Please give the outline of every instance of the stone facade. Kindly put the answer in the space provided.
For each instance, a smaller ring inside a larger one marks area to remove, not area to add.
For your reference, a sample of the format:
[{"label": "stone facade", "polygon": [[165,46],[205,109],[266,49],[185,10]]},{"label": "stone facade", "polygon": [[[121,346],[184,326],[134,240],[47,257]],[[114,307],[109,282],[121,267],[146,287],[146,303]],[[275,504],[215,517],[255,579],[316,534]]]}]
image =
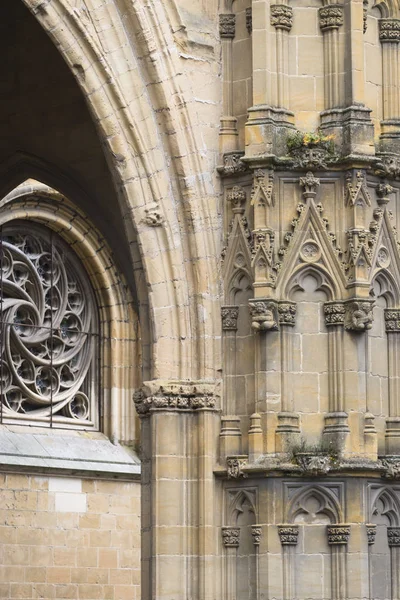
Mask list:
[{"label": "stone facade", "polygon": [[0,382],[1,596],[5,598],[52,598],[174,600],[246,600],[397,599],[400,591],[400,212],[400,85],[399,72],[400,10],[397,2],[364,0],[222,0],[3,0],[0,43],[3,59],[1,82],[0,200]]}]

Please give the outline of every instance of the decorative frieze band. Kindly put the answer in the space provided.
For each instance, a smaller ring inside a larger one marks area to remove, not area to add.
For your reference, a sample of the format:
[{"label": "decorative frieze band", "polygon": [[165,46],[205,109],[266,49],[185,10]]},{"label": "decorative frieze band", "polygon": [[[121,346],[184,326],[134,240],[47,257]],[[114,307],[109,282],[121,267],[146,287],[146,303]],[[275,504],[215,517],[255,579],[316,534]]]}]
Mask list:
[{"label": "decorative frieze band", "polygon": [[327,525],[328,545],[345,545],[349,542],[350,532],[351,528],[350,525],[339,524]]},{"label": "decorative frieze band", "polygon": [[226,38],[231,39],[235,37],[236,15],[232,13],[219,14],[219,33],[221,38]]},{"label": "decorative frieze band", "polygon": [[259,546],[261,542],[262,533],[262,529],[261,525],[252,525],[251,530],[252,540],[253,538],[253,543],[255,546]]},{"label": "decorative frieze band", "polygon": [[225,548],[238,548],[240,539],[240,528],[234,527],[222,527],[222,537],[223,543]]},{"label": "decorative frieze band", "polygon": [[387,527],[387,531],[388,543],[389,547],[400,547],[400,527]]},{"label": "decorative frieze band", "polygon": [[400,19],[386,18],[379,20],[379,38],[382,43],[390,42],[399,43],[400,41]]},{"label": "decorative frieze band", "polygon": [[222,331],[237,331],[237,326],[239,311],[239,306],[221,306]]},{"label": "decorative frieze band", "polygon": [[277,330],[280,325],[294,326],[296,319],[296,304],[293,302],[270,300],[265,298],[249,299],[249,306],[252,323],[252,328],[256,331],[266,331]]},{"label": "decorative frieze band", "polygon": [[271,5],[271,24],[277,28],[283,29],[287,31],[291,30],[293,23],[293,11],[292,7],[284,5]]},{"label": "decorative frieze band", "polygon": [[400,309],[395,309],[389,308],[384,310],[385,318],[385,326],[386,332],[400,332]]},{"label": "decorative frieze band", "polygon": [[322,31],[338,28],[343,25],[344,20],[343,17],[343,5],[329,5],[331,6],[326,6],[319,9],[320,27]]},{"label": "decorative frieze band", "polygon": [[367,535],[368,545],[373,545],[375,542],[377,528],[376,524],[366,524],[366,529]]},{"label": "decorative frieze band", "polygon": [[165,381],[155,380],[153,381],[145,382],[142,387],[134,393],[134,400],[137,412],[142,416],[156,410],[187,410],[210,409],[215,408],[219,396],[216,385],[211,383],[201,381],[195,382]]},{"label": "decorative frieze band", "polygon": [[349,331],[357,331],[361,332],[372,328],[374,302],[369,300],[349,300],[347,301],[339,301],[325,302],[324,308],[325,323],[327,327],[337,325],[344,325],[345,329]]},{"label": "decorative frieze band", "polygon": [[297,545],[299,532],[299,525],[278,525],[278,532],[282,546],[289,545],[293,546]]}]

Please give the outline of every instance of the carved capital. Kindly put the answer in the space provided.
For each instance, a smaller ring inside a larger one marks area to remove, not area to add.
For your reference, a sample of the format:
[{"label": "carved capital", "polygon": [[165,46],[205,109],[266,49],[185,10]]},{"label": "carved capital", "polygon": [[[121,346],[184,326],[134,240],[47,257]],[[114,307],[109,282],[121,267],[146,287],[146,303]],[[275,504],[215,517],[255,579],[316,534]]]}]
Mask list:
[{"label": "carved capital", "polygon": [[331,5],[320,8],[319,11],[320,27],[322,31],[326,31],[330,29],[338,28],[343,25],[344,20],[343,17],[343,5]]},{"label": "carved capital", "polygon": [[244,188],[238,185],[234,185],[230,190],[227,195],[227,199],[231,204],[233,213],[243,214],[245,210],[246,194]]},{"label": "carved capital", "polygon": [[231,330],[236,332],[237,328],[237,324],[239,311],[239,306],[222,306],[221,308],[222,330],[227,331]]},{"label": "carved capital", "polygon": [[385,43],[389,42],[398,43],[400,42],[400,19],[389,18],[379,19],[379,38],[381,43]]},{"label": "carved capital", "polygon": [[280,325],[295,326],[296,321],[297,307],[296,303],[283,301],[284,302],[279,302],[278,307],[278,320]]},{"label": "carved capital", "polygon": [[277,302],[263,298],[259,299],[253,299],[249,300],[249,305],[252,322],[252,328],[256,331],[263,331],[278,330],[278,317]]},{"label": "carved capital", "polygon": [[227,465],[227,469],[228,479],[232,479],[247,478],[247,474],[242,469],[247,465],[248,461],[248,456],[229,456],[226,461]]},{"label": "carved capital", "polygon": [[320,181],[318,178],[315,178],[313,173],[310,170],[305,176],[300,178],[299,182],[300,186],[304,188],[303,197],[306,199],[311,198],[315,198]]},{"label": "carved capital", "polygon": [[326,326],[344,325],[345,321],[345,315],[346,311],[344,302],[338,302],[334,301],[324,303],[324,310],[325,322]]},{"label": "carved capital", "polygon": [[368,545],[373,545],[375,542],[377,528],[376,524],[366,524],[366,528],[368,543]]},{"label": "carved capital", "polygon": [[236,15],[232,13],[228,13],[224,14],[219,14],[219,29],[220,37],[223,38],[234,39],[235,35]]},{"label": "carved capital", "polygon": [[395,190],[392,186],[387,183],[379,183],[376,189],[377,197],[377,203],[380,205],[384,205],[388,203],[389,201],[389,197]]},{"label": "carved capital", "polygon": [[345,325],[345,330],[362,332],[372,328],[374,302],[369,300],[352,300],[345,303],[346,310]]},{"label": "carved capital", "polygon": [[385,318],[385,326],[386,332],[400,332],[400,309],[387,308],[384,312]]},{"label": "carved capital", "polygon": [[400,527],[387,527],[387,531],[388,543],[389,547],[400,547]]},{"label": "carved capital", "polygon": [[253,539],[253,543],[255,546],[259,546],[261,542],[262,533],[262,529],[261,525],[252,525],[251,530],[251,534]]},{"label": "carved capital", "polygon": [[153,381],[145,382],[141,388],[135,392],[133,397],[137,411],[140,416],[144,416],[154,411],[161,410],[175,410],[179,411],[183,410],[214,409],[216,405],[219,395],[216,384],[202,381],[191,382],[185,381],[165,381],[155,380]]},{"label": "carved capital", "polygon": [[292,7],[284,5],[271,5],[271,24],[277,28],[283,29],[287,31],[291,30],[293,23],[293,11]]},{"label": "carved capital", "polygon": [[297,545],[299,532],[299,525],[278,525],[278,532],[282,546],[289,545],[293,546]]},{"label": "carved capital", "polygon": [[381,477],[392,480],[396,480],[400,479],[400,459],[393,457],[390,457],[382,459],[382,465],[385,470]]},{"label": "carved capital", "polygon": [[240,539],[240,528],[234,527],[222,527],[222,537],[223,543],[225,548],[238,548]]},{"label": "carved capital", "polygon": [[339,524],[327,525],[328,545],[345,545],[348,543],[350,535],[351,527],[350,525]]},{"label": "carved capital", "polygon": [[252,32],[252,9],[253,8],[249,7],[247,8],[246,9],[246,14],[245,12],[246,18],[246,27],[249,34],[250,36]]}]

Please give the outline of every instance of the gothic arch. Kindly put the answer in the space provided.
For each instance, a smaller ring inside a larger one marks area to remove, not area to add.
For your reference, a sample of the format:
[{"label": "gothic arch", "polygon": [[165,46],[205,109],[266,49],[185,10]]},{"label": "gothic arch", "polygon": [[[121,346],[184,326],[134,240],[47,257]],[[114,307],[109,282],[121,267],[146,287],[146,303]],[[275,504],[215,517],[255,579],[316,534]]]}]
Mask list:
[{"label": "gothic arch", "polygon": [[380,517],[382,517],[388,521],[388,525],[398,527],[400,526],[400,504],[398,499],[394,493],[389,489],[386,488],[379,492],[374,501],[371,507],[370,522],[373,523]]},{"label": "gothic arch", "polygon": [[376,0],[373,6],[379,8],[381,12],[382,18],[399,18],[400,12],[400,5],[398,0]]},{"label": "gothic arch", "polygon": [[316,291],[321,291],[325,293],[327,297],[327,300],[332,300],[338,297],[339,291],[333,280],[327,270],[322,265],[299,265],[295,270],[286,285],[285,290],[285,297],[290,299],[293,293],[297,291],[303,291],[304,287],[303,283],[306,277],[311,276],[315,279],[317,284]]},{"label": "gothic arch", "polygon": [[232,525],[236,526],[239,516],[243,513],[244,509],[243,506],[245,505],[249,507],[249,511],[254,514],[254,524],[257,520],[256,497],[254,491],[245,489],[237,492],[231,499],[228,508],[228,523]]},{"label": "gothic arch", "polygon": [[[54,231],[71,246],[83,265],[91,283],[97,302],[99,313],[99,320],[102,325],[101,337],[102,353],[108,356],[108,363],[104,362],[102,370],[102,384],[105,394],[105,412],[104,431],[112,441],[116,443],[121,440],[130,441],[135,437],[135,420],[131,399],[132,391],[138,383],[130,358],[135,355],[133,347],[139,338],[138,324],[133,307],[133,299],[123,278],[115,269],[111,251],[107,243],[96,228],[90,222],[85,214],[72,202],[58,191],[42,183],[33,181],[14,188],[0,203],[0,226],[15,220],[21,221],[28,220],[42,224]],[[118,345],[110,343],[112,338],[120,340]]]},{"label": "gothic arch", "polygon": [[[40,0],[22,0],[52,39],[77,79],[99,130],[118,192],[121,212],[125,217],[128,241],[135,243],[135,231],[143,263],[153,326],[152,353],[152,377],[168,376],[170,367],[180,379],[214,376],[217,345],[208,343],[214,336],[217,288],[214,282],[216,269],[212,257],[216,257],[214,229],[205,234],[206,225],[211,221],[208,199],[211,192],[204,179],[195,177],[189,187],[186,180],[195,172],[201,172],[205,169],[199,163],[202,153],[186,125],[194,118],[185,107],[188,103],[170,77],[165,78],[164,72],[175,72],[178,66],[173,52],[165,53],[164,48],[174,43],[169,27],[163,24],[163,9],[142,8],[140,2],[126,9],[140,25],[140,36],[131,31],[130,42],[138,47],[127,52],[126,37],[123,46],[132,65],[135,54],[145,56],[146,72],[141,78],[136,69],[124,90],[115,74],[111,53],[104,52],[97,34],[80,10],[72,7],[64,0],[55,0],[51,3]],[[156,124],[154,108],[160,113],[160,106],[173,112],[181,126],[173,137],[163,134],[163,125],[168,129],[169,121],[160,126]],[[164,220],[162,227],[148,227],[145,210],[158,212]],[[154,106],[153,98],[148,98],[146,79],[169,83],[157,85],[158,105]],[[205,296],[214,298],[207,309],[215,318],[199,319]],[[165,161],[165,155],[157,147],[166,140],[165,154],[181,157],[175,161]],[[167,373],[163,372],[162,354],[168,350],[170,366]],[[149,63],[159,72],[157,79],[148,69]],[[173,97],[182,99],[170,107],[167,99]],[[135,98],[128,98],[128,89],[135,91]],[[118,35],[127,35],[122,25]],[[180,199],[185,194],[185,210]],[[118,27],[113,13],[116,32]],[[169,170],[171,177],[164,177]]]},{"label": "gothic arch", "polygon": [[400,299],[400,295],[398,286],[394,278],[391,273],[384,269],[381,269],[375,274],[371,283],[371,289],[373,290],[375,282],[379,285],[379,296],[383,296],[385,298],[388,307],[395,307],[399,305]]},{"label": "gothic arch", "polygon": [[313,505],[312,509],[315,515],[323,515],[327,517],[332,524],[338,523],[342,522],[342,513],[340,505],[334,494],[329,490],[317,485],[311,485],[300,490],[292,499],[287,508],[287,523],[293,523],[300,514],[309,514],[309,507],[306,505]]}]

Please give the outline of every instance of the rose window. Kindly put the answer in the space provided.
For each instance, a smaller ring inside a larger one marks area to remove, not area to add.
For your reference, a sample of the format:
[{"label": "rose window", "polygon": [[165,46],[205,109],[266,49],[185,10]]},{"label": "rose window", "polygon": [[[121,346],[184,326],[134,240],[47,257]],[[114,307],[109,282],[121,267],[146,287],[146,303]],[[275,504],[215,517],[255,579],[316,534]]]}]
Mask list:
[{"label": "rose window", "polygon": [[37,224],[16,221],[0,229],[0,415],[2,421],[33,419],[59,426],[63,424],[93,426],[96,420],[94,401],[96,377],[95,358],[97,353],[96,316],[93,293],[85,273],[76,255],[58,235]]}]

